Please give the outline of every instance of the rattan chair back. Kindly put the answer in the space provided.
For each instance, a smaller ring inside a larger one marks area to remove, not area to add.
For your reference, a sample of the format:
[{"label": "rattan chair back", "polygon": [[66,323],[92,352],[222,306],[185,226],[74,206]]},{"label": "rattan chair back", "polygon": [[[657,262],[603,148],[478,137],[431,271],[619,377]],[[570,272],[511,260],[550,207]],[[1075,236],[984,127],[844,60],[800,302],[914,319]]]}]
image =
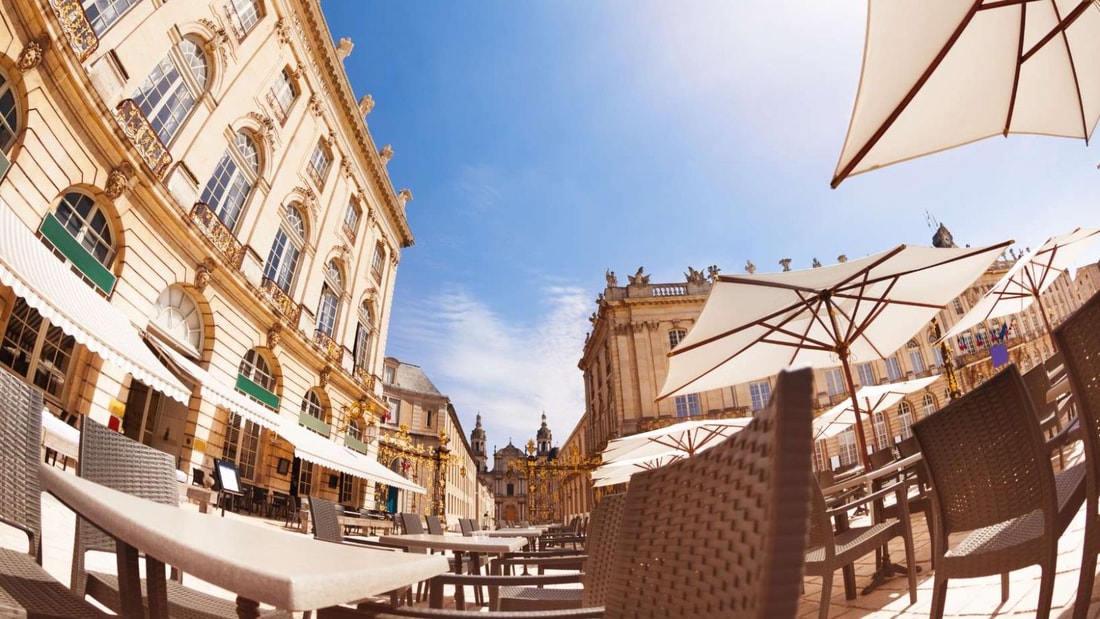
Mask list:
[{"label": "rattan chair back", "polygon": [[55,579],[41,567],[41,493],[38,472],[41,452],[43,401],[40,393],[20,378],[0,368],[0,492],[0,521],[25,532],[28,537],[27,551],[0,548],[0,617],[27,617],[106,618],[106,614],[91,605]]},{"label": "rattan chair back", "polygon": [[339,521],[339,517],[334,501],[310,495],[309,500],[310,519],[313,529],[313,534],[315,538],[320,540],[339,543],[343,543],[343,533]]},{"label": "rattan chair back", "polygon": [[423,521],[419,514],[407,513],[400,513],[399,515],[402,525],[405,534],[421,534],[425,533]]},{"label": "rattan chair back", "polygon": [[626,494],[620,493],[603,497],[592,512],[585,550],[588,557],[584,565],[585,576],[583,581],[582,606],[587,607],[601,606],[605,604],[614,568],[615,549],[618,543]]},{"label": "rattan chair back", "polygon": [[1086,476],[1085,540],[1075,613],[1075,619],[1084,618],[1087,614],[1096,570],[1097,554],[1100,550],[1100,518],[1096,515],[1100,500],[1100,294],[1096,294],[1054,330],[1053,335],[1075,399],[1087,467]]},{"label": "rattan chair back", "polygon": [[1011,365],[974,390],[913,425],[938,499],[937,517],[944,535],[978,529],[1040,510],[1053,515],[1055,507],[1055,491],[1053,475],[1030,399],[1016,366]]},{"label": "rattan chair back", "polygon": [[[81,438],[78,474],[84,479],[136,496],[164,504],[179,506],[179,491],[173,456],[133,440],[90,419],[85,419]],[[79,593],[84,593],[85,580],[84,555],[89,551],[115,552],[116,544],[113,538],[82,518],[78,518],[72,568],[72,588]]]},{"label": "rattan chair back", "polygon": [[0,519],[23,530],[28,536],[28,546],[29,554],[41,560],[41,501],[38,474],[43,401],[40,393],[6,370],[0,369],[0,420],[0,452],[3,456],[0,467]]},{"label": "rattan chair back", "polygon": [[425,518],[428,534],[439,535],[444,534],[444,529],[438,516],[432,515],[427,515]]},{"label": "rattan chair back", "polygon": [[631,480],[624,506],[611,583],[606,602],[606,617],[795,617],[799,601],[809,512],[812,442],[812,375],[809,369],[780,373],[771,402],[741,431],[707,451],[658,469],[635,474]]}]

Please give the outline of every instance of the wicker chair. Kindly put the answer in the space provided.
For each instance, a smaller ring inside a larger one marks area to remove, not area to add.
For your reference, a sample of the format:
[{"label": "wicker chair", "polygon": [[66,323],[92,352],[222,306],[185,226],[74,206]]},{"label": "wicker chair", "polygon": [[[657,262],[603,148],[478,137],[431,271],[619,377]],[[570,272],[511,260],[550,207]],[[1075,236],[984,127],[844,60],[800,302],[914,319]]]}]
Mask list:
[{"label": "wicker chair", "polygon": [[542,557],[538,559],[516,559],[523,562],[536,561],[540,569],[562,569],[579,568],[582,562],[585,571],[580,579],[583,588],[553,588],[522,586],[500,587],[495,608],[502,611],[551,610],[603,606],[611,578],[614,553],[618,540],[626,494],[604,496],[593,511],[587,546],[588,556]]},{"label": "wicker chair", "polygon": [[[812,436],[812,375],[809,369],[780,373],[771,404],[740,432],[703,453],[658,469],[634,474],[628,488],[605,607],[534,613],[498,613],[489,615],[502,619],[549,616],[578,618],[663,617],[724,618],[796,617],[799,600],[810,503]],[[479,612],[400,610],[382,617],[485,617]],[[364,617],[352,608],[336,607],[319,611],[320,618]]]},{"label": "wicker chair", "polygon": [[429,534],[438,535],[443,535],[445,532],[441,521],[438,516],[432,515],[427,515],[425,518],[427,529]]},{"label": "wicker chair", "polygon": [[[179,505],[179,490],[175,475],[174,459],[170,455],[135,441],[94,421],[85,418],[80,446],[79,475],[96,483],[137,496],[169,505]],[[117,575],[85,571],[85,556],[88,551],[116,552],[116,541],[85,520],[78,517],[72,567],[71,587],[79,595],[87,594],[118,614],[122,606]],[[174,616],[198,619],[232,618],[237,616],[235,601],[185,587],[178,579],[167,579],[169,613]],[[290,617],[289,612],[267,611],[262,616],[266,618]]]},{"label": "wicker chair", "polygon": [[1054,330],[1054,338],[1063,359],[1075,400],[1085,454],[1086,468],[1085,539],[1074,615],[1074,619],[1082,619],[1087,616],[1096,571],[1097,555],[1100,550],[1100,516],[1097,511],[1100,500],[1100,295],[1095,295]]},{"label": "wicker chair", "polygon": [[472,536],[476,528],[475,522],[471,519],[465,518],[458,518],[460,529],[463,536],[468,537]]},{"label": "wicker chair", "polygon": [[[936,527],[933,552],[937,559],[931,613],[932,618],[943,617],[948,580],[1002,574],[1002,601],[1008,598],[1008,572],[1038,563],[1042,570],[1037,615],[1041,619],[1049,616],[1055,574],[1058,540],[1084,500],[1084,463],[1071,467],[1055,477],[1047,446],[1022,378],[1013,363],[974,390],[913,425],[934,490]],[[968,532],[965,536],[949,549],[949,536]]]},{"label": "wicker chair", "polygon": [[[819,618],[826,619],[828,615],[835,571],[851,564],[858,558],[877,551],[891,540],[900,537],[904,542],[910,602],[916,603],[916,569],[907,495],[907,482],[895,481],[890,485],[875,489],[872,493],[858,497],[850,495],[842,500],[827,503],[820,487],[814,484],[808,550],[805,566],[807,575],[822,576],[822,585]],[[885,510],[878,509],[879,515],[866,525],[847,527],[839,531],[834,531],[832,518],[842,516],[858,507],[881,502],[888,495],[894,495],[896,515],[889,518],[881,514]]]},{"label": "wicker chair", "polygon": [[101,618],[108,616],[57,581],[41,567],[41,494],[38,476],[42,432],[41,425],[43,404],[41,394],[17,377],[4,370],[0,370],[0,447],[0,498],[0,521],[23,531],[29,536],[27,552],[0,547],[0,617]]}]

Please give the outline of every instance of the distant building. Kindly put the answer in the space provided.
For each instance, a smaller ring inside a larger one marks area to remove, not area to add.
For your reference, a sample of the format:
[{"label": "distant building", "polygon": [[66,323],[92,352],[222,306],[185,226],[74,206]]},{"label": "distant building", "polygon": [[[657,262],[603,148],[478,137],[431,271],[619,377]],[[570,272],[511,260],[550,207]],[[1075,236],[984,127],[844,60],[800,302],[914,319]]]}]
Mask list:
[{"label": "distant building", "polygon": [[[712,266],[706,273],[691,268],[682,283],[652,283],[641,268],[622,287],[611,270],[606,274],[607,284],[590,319],[593,328],[586,338],[579,365],[584,377],[585,412],[562,446],[562,451],[576,449],[587,457],[598,457],[610,440],[689,419],[747,416],[768,404],[775,377],[654,401],[666,377],[669,351],[684,338],[699,316],[718,270]],[[943,373],[943,357],[930,324],[918,332],[904,347],[883,359],[856,360],[853,366],[855,388]],[[883,445],[911,435],[910,424],[941,407],[948,399],[946,381],[941,379],[864,424],[868,442]],[[1009,321],[992,320],[994,332],[1007,323],[1005,342],[1011,359],[1025,371],[1053,352],[1035,303],[1025,313]],[[989,349],[995,341],[982,325],[947,341],[961,390],[968,391],[993,373]],[[1042,297],[1054,325],[1099,289],[1100,267],[1093,264],[1080,271],[1075,285],[1063,274]],[[1007,255],[993,264],[981,278],[937,315],[942,331],[946,331],[1014,264],[1015,256]],[[851,429],[815,445],[814,464],[817,469],[856,463],[858,456],[855,430]],[[820,412],[849,397],[840,367],[815,369],[816,403]],[[576,478],[563,488],[565,515],[589,512],[596,496],[589,479]],[[941,225],[933,241],[938,246],[954,246],[950,231]],[[756,270],[750,261],[745,271]]]},{"label": "distant building", "polygon": [[475,460],[480,462],[480,477],[492,491],[495,503],[494,518],[498,523],[517,522],[560,522],[563,513],[558,490],[559,478],[554,468],[559,451],[552,446],[552,433],[543,412],[540,426],[536,432],[536,439],[529,440],[523,451],[510,442],[504,447],[493,452],[493,469],[487,469],[484,436],[480,415],[471,436]]},{"label": "distant building", "polygon": [[439,391],[420,367],[387,356],[384,363],[383,386],[388,411],[383,417],[379,443],[379,460],[392,470],[428,489],[428,495],[399,492],[396,488],[380,487],[375,501],[391,513],[406,512],[444,516],[449,526],[457,527],[457,518],[474,518],[480,521],[485,511],[492,509],[487,490],[478,480],[478,461],[449,398]]}]

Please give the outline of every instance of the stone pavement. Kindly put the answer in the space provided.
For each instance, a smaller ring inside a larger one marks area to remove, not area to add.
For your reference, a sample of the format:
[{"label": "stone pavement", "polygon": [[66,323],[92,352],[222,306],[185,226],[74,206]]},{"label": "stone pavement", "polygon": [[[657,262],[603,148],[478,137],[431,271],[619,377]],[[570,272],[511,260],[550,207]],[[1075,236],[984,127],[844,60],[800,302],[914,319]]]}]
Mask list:
[{"label": "stone pavement", "polygon": [[[930,544],[923,514],[913,514],[916,560],[922,569],[918,576],[918,597],[916,605],[909,605],[906,577],[896,575],[871,594],[850,601],[844,599],[842,581],[839,572],[834,578],[829,617],[846,619],[858,617],[893,618],[927,617],[932,597],[933,573],[930,568]],[[1000,576],[952,580],[948,591],[945,615],[952,617],[1034,617],[1038,596],[1039,568],[1032,567],[1010,573],[1010,598],[1005,604],[1000,603]],[[50,495],[43,494],[43,555],[45,568],[61,582],[69,584],[75,515]],[[1084,512],[1077,515],[1059,544],[1058,570],[1055,584],[1052,617],[1066,619],[1072,617],[1084,534]],[[799,612],[799,619],[817,617],[819,608],[821,578],[807,576]],[[281,520],[270,520],[226,512],[225,517],[243,519],[257,526],[271,527],[291,535],[303,535],[300,531],[284,528]],[[115,571],[113,554],[89,553],[88,569],[109,572]],[[869,582],[874,566],[873,553],[856,563],[857,588],[861,589]],[[0,545],[15,548],[26,548],[26,537],[8,527],[0,527]],[[187,576],[184,582],[189,586],[233,599],[233,594]],[[1091,596],[1090,619],[1100,618],[1100,576]],[[889,549],[894,562],[904,563],[904,551],[900,540],[894,540]],[[1072,463],[1083,457],[1078,448],[1067,460]],[[198,510],[196,505],[184,501],[183,508]],[[212,513],[211,518],[222,517]]]}]

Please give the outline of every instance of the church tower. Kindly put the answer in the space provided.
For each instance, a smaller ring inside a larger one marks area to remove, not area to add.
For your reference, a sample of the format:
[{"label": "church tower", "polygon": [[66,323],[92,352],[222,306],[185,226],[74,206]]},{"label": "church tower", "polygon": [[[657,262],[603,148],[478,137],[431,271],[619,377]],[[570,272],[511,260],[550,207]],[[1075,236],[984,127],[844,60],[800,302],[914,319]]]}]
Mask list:
[{"label": "church tower", "polygon": [[486,435],[482,425],[480,413],[477,414],[475,427],[471,432],[471,445],[475,461],[476,461],[479,473],[484,473],[488,472],[487,464]]},{"label": "church tower", "polygon": [[536,435],[537,441],[537,456],[546,456],[550,453],[552,442],[552,434],[547,424],[545,411],[542,415],[541,425]]}]

